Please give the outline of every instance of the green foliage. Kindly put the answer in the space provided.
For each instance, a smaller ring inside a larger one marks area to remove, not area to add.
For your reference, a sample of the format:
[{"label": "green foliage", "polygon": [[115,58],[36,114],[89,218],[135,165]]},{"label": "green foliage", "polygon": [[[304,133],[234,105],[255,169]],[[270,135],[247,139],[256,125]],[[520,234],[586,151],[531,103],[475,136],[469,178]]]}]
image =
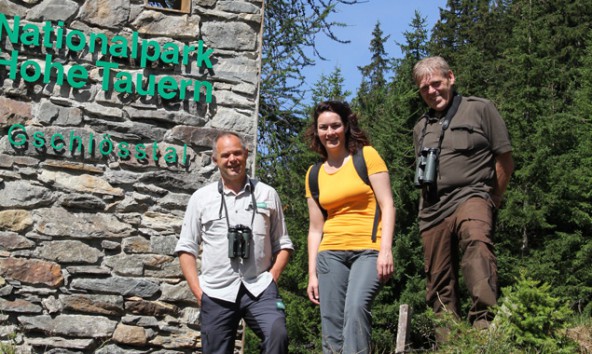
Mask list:
[{"label": "green foliage", "polygon": [[433,347],[438,349],[433,352],[445,354],[460,354],[469,353],[492,354],[522,353],[526,353],[515,346],[513,342],[502,340],[500,333],[494,329],[488,330],[479,330],[472,327],[466,321],[458,320],[448,312],[437,316],[430,310],[427,314],[428,318],[431,318],[435,327],[439,331],[443,333],[448,332],[446,341],[438,343],[433,342]]},{"label": "green foliage", "polygon": [[278,0],[266,2],[265,6],[264,27],[262,50],[261,84],[259,102],[258,147],[257,167],[268,181],[279,170],[285,166],[284,162],[286,157],[295,153],[298,146],[296,140],[305,123],[306,108],[302,101],[304,94],[303,83],[305,79],[301,72],[303,68],[314,65],[316,58],[322,58],[316,47],[315,42],[318,36],[326,36],[336,41],[344,43],[348,42],[337,38],[333,32],[334,28],[346,25],[332,20],[329,16],[335,13],[340,5],[355,5],[359,0]]},{"label": "green foliage", "polygon": [[319,307],[312,304],[306,295],[305,291],[298,294],[286,293],[282,294],[284,300],[287,306],[287,327],[290,338],[290,353],[303,353],[301,354],[321,352],[321,337],[320,314]]},{"label": "green foliage", "polygon": [[[564,233],[557,233],[554,237],[548,240],[544,248],[533,251],[532,256],[523,264],[529,268],[529,275],[551,285],[551,293],[555,296],[569,299],[571,306],[579,312],[589,315],[592,313],[592,242],[579,233],[570,234]],[[569,269],[567,273],[562,270]]]},{"label": "green foliage", "polygon": [[[513,306],[526,317],[499,315],[497,331],[475,331],[462,320],[451,323],[460,339],[439,350],[446,353],[531,353],[575,350],[562,332],[568,307],[583,316],[592,315],[592,80],[592,0],[572,1],[490,0],[449,0],[434,28],[429,30],[420,14],[416,13],[400,46],[403,58],[390,58],[383,45],[389,38],[377,23],[372,33],[369,62],[359,64],[365,78],[351,103],[373,144],[387,163],[397,210],[394,246],[395,275],[381,290],[374,303],[373,350],[379,353],[392,353],[400,304],[407,303],[413,307],[411,342],[412,348],[427,349],[433,344],[432,317],[426,308],[422,248],[417,225],[418,192],[412,185],[415,161],[411,129],[426,107],[419,96],[412,77],[413,64],[427,55],[443,55],[456,73],[459,93],[489,98],[496,104],[510,132],[516,168],[498,216],[495,238],[500,287],[504,289],[503,307]],[[308,219],[304,190],[305,169],[319,158],[309,151],[302,139],[310,107],[302,104],[301,68],[313,62],[298,57],[331,22],[329,18],[338,2],[306,0],[291,1],[267,2],[259,134],[258,176],[278,189],[284,205],[289,232],[297,248],[279,284],[287,307],[292,352],[320,352],[320,321],[317,309],[306,298],[307,270],[306,240]],[[313,90],[313,104],[324,99],[346,99],[351,93],[344,92],[341,70],[337,67],[330,75],[323,75]],[[522,271],[543,284],[519,277]],[[302,30],[307,20],[312,26],[306,35]],[[463,303],[470,302],[463,287]],[[318,5],[318,12],[310,11],[312,3]]]},{"label": "green foliage", "polygon": [[17,354],[15,346],[13,344],[0,342],[0,354]]},{"label": "green foliage", "polygon": [[396,282],[390,281],[384,285],[374,302],[372,310],[373,317],[372,330],[372,340],[373,352],[382,353],[389,353],[396,340],[396,331],[398,323],[399,313],[399,303],[394,294],[396,294]]},{"label": "green foliage", "polygon": [[522,275],[513,286],[503,289],[504,296],[496,310],[496,316],[490,328],[482,330],[471,327],[466,321],[459,320],[447,313],[436,316],[428,310],[428,315],[432,320],[436,328],[449,330],[448,340],[438,344],[437,353],[487,353],[491,354],[514,353],[573,353],[577,351],[577,345],[566,336],[566,328],[573,313],[565,303],[557,297],[551,296],[550,285],[533,280]]},{"label": "green foliage", "polygon": [[[9,334],[4,337],[6,338],[0,338],[0,354],[16,354],[17,352],[16,344],[15,340],[16,336],[16,333],[9,333]],[[6,341],[3,339],[7,339]]]},{"label": "green foliage", "polygon": [[340,5],[353,5],[359,0],[274,0],[265,3],[264,29],[262,55],[262,64],[261,95],[260,99],[276,109],[288,109],[299,105],[302,98],[303,91],[301,87],[304,80],[301,69],[315,64],[315,58],[322,58],[321,54],[316,47],[316,40],[318,36],[326,36],[333,40],[343,43],[348,43],[348,41],[337,38],[333,31],[337,27],[343,27],[347,24],[331,20],[330,15],[335,13]]},{"label": "green foliage", "polygon": [[369,49],[371,53],[371,63],[365,66],[358,67],[363,77],[360,91],[359,98],[370,92],[383,89],[386,85],[386,75],[390,65],[384,46],[391,35],[384,36],[379,22],[377,22],[372,33],[373,38],[371,40]]},{"label": "green foliage", "polygon": [[573,353],[575,345],[565,337],[565,329],[568,325],[568,321],[573,314],[569,307],[559,298],[551,295],[549,284],[530,279],[522,275],[514,286],[507,287],[502,290],[504,295],[497,310],[494,325],[501,336],[514,343],[520,348],[527,350],[533,350],[551,353]]},{"label": "green foliage", "polygon": [[335,67],[333,72],[332,72],[327,76],[322,74],[312,90],[313,106],[323,101],[330,100],[338,100],[345,101],[347,97],[351,95],[351,92],[343,90],[344,78],[339,67]]}]

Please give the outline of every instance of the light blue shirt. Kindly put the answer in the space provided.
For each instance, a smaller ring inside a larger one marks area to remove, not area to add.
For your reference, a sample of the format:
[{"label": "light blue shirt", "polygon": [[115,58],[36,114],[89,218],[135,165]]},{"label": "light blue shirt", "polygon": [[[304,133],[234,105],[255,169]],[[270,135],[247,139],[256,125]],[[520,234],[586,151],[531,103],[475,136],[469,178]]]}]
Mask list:
[{"label": "light blue shirt", "polygon": [[[232,302],[236,301],[241,284],[254,296],[260,295],[274,279],[269,271],[274,257],[281,249],[293,250],[293,245],[288,235],[280,199],[275,189],[259,181],[250,180],[237,195],[227,188],[223,190],[228,213],[228,222],[231,227],[240,224],[250,227],[252,231],[251,253],[248,259],[237,257],[232,259],[228,257],[228,242],[227,235],[228,227],[225,210],[221,209],[222,203],[221,194],[218,189],[218,182],[207,185],[196,191],[189,200],[180,235],[174,252],[187,252],[199,258],[199,246],[202,246],[199,280],[202,290],[210,297]],[[256,205],[254,209],[250,186],[253,185]]]}]

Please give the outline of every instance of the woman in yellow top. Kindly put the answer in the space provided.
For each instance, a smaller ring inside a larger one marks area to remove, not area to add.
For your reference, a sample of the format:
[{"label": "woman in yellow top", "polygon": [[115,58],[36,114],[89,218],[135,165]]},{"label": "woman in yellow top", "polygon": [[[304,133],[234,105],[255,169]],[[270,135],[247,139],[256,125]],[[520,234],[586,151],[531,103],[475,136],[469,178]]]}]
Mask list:
[{"label": "woman in yellow top", "polygon": [[[325,160],[318,172],[319,205],[328,212],[326,220],[321,209],[312,196],[309,186],[310,167],[306,176],[306,193],[310,219],[308,236],[309,280],[307,291],[310,301],[320,304],[323,348],[324,353],[340,353],[349,354],[369,353],[371,334],[371,305],[381,283],[389,278],[394,270],[392,252],[392,244],[395,220],[395,210],[387,167],[383,160],[369,142],[364,132],[359,128],[357,117],[346,102],[328,101],[317,105],[313,114],[313,122],[306,133],[311,149],[322,155]],[[358,149],[362,149],[371,186],[367,185],[356,172],[352,157]],[[375,242],[372,237],[376,202],[380,206],[381,216]]]}]

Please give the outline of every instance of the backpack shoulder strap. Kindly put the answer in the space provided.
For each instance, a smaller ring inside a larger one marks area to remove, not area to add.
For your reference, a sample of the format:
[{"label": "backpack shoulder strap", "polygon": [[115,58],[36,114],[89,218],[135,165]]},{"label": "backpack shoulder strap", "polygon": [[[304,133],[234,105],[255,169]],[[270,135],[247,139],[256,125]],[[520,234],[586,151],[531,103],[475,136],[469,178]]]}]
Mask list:
[{"label": "backpack shoulder strap", "polygon": [[[363,148],[359,148],[353,155],[353,161],[356,171],[361,179],[372,189],[372,186],[369,179],[368,172],[365,160],[363,153]],[[381,211],[378,202],[376,202],[376,207],[374,220],[373,224],[372,235],[372,242],[376,242],[376,235],[378,227],[379,222],[381,218]]]},{"label": "backpack shoulder strap", "polygon": [[309,188],[311,192],[312,197],[320,209],[322,213],[325,220],[327,219],[327,211],[320,205],[319,198],[319,190],[318,177],[320,169],[322,162],[316,162],[312,167],[309,174]]},{"label": "backpack shoulder strap", "polygon": [[367,168],[362,149],[358,149],[353,155],[353,161],[355,169],[359,176],[364,182],[366,184],[370,186],[371,186],[369,179]]}]

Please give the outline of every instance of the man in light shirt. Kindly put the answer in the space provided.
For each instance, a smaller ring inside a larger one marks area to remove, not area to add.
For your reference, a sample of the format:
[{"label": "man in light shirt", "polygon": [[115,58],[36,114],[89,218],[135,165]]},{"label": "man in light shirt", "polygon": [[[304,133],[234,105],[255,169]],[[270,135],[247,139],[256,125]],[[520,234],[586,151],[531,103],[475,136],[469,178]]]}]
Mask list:
[{"label": "man in light shirt", "polygon": [[[248,151],[242,139],[235,133],[221,133],[215,139],[213,146],[213,160],[219,169],[221,177],[220,181],[205,186],[197,190],[190,198],[185,215],[180,237],[175,250],[179,257],[181,268],[189,286],[201,308],[202,352],[208,354],[229,354],[233,352],[238,325],[241,318],[262,340],[261,353],[288,353],[288,340],[285,318],[285,308],[277,288],[277,282],[293,250],[293,245],[287,233],[281,202],[275,189],[263,183],[247,177],[246,166]],[[201,256],[201,268],[198,276],[196,261]],[[201,255],[198,250],[201,244],[203,248]]]}]

